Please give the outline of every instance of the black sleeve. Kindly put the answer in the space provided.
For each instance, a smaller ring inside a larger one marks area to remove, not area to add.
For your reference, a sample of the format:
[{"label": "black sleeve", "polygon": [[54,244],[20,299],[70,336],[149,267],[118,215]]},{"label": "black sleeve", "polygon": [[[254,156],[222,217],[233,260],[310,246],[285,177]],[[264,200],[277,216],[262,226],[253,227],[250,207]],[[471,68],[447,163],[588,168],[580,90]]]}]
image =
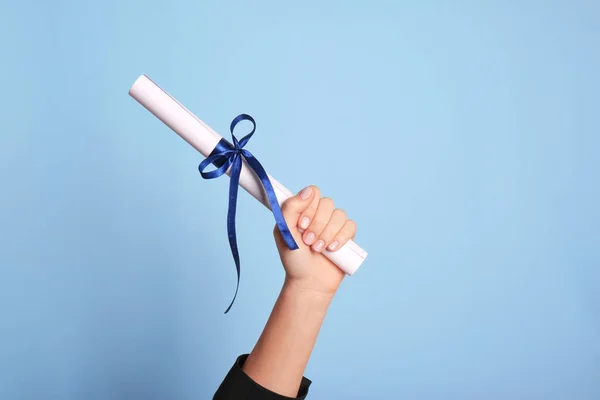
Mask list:
[{"label": "black sleeve", "polygon": [[293,398],[277,394],[261,386],[255,382],[247,375],[242,371],[242,367],[249,354],[239,356],[236,361],[221,384],[214,396],[212,400],[301,400],[306,398],[311,381],[303,376],[297,397]]}]

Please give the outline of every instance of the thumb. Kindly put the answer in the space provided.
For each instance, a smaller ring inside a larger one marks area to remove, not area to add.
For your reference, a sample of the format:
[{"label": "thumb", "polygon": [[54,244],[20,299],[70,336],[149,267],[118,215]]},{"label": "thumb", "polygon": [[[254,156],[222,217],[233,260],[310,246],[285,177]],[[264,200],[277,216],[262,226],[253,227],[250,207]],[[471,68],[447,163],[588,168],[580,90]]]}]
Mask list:
[{"label": "thumb", "polygon": [[[297,229],[299,219],[303,212],[310,207],[318,189],[314,186],[308,186],[297,194],[287,199],[283,204],[281,208],[284,218],[290,230],[296,239],[300,237],[300,235]],[[274,229],[278,232],[276,225]]]},{"label": "thumb", "polygon": [[283,205],[281,209],[285,219],[288,225],[296,226],[298,217],[310,206],[315,195],[315,187],[311,185],[312,186],[308,186],[302,190],[296,195],[286,200]]}]

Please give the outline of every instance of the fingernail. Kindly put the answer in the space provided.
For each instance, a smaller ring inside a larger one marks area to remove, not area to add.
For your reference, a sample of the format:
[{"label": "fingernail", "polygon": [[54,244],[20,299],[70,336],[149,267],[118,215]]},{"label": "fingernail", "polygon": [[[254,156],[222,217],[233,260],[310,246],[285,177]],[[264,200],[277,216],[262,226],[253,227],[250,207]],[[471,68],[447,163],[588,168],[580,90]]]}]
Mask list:
[{"label": "fingernail", "polygon": [[300,226],[301,228],[305,229],[309,226],[310,220],[310,218],[305,216],[301,219]]},{"label": "fingernail", "polygon": [[320,240],[318,240],[313,247],[314,250],[318,252],[321,251],[324,245],[324,241]]},{"label": "fingernail", "polygon": [[328,246],[328,249],[332,251],[336,249],[339,245],[339,243],[337,240],[333,242]]},{"label": "fingernail", "polygon": [[315,239],[315,234],[313,232],[309,232],[306,236],[304,240],[307,245],[311,245]]},{"label": "fingernail", "polygon": [[300,194],[301,199],[304,200],[308,199],[312,193],[312,187],[310,186],[303,189]]}]

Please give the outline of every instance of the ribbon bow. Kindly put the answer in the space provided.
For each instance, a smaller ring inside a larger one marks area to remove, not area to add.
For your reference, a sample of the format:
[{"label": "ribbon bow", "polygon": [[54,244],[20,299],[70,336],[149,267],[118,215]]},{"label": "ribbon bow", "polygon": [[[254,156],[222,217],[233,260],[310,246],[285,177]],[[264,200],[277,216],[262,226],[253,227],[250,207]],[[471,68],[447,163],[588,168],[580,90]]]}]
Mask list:
[{"label": "ribbon bow", "polygon": [[[243,148],[253,135],[256,129],[256,121],[249,115],[240,113],[231,123],[230,128],[233,144],[222,138],[211,153],[199,166],[199,172],[204,179],[214,179],[226,173],[231,166],[229,193],[229,202],[227,218],[227,228],[230,246],[237,270],[237,281],[236,290],[231,303],[224,313],[229,311],[233,304],[238,293],[240,278],[240,261],[237,241],[235,221],[239,179],[244,159],[260,179],[268,197],[272,212],[275,218],[277,226],[289,249],[296,250],[298,247],[286,223],[276,197],[273,187],[265,170],[257,159],[247,150]],[[251,132],[238,141],[234,134],[234,130],[237,124],[245,120],[250,121],[253,126]],[[215,165],[217,169],[207,172],[203,171],[211,164]]]}]

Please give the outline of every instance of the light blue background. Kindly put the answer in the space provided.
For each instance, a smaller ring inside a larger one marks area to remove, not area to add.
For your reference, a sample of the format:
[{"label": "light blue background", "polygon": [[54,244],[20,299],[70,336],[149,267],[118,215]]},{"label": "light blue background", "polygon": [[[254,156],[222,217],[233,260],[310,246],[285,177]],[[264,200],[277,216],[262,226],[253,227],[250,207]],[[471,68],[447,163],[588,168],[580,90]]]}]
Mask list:
[{"label": "light blue background", "polygon": [[353,2],[81,1],[4,1],[0,8],[0,180],[0,399],[209,399],[238,354],[250,351],[262,328],[284,278],[271,237],[272,217],[245,193],[240,196],[239,231],[243,273],[240,294],[230,314],[222,315],[234,291],[235,275],[225,233],[227,179],[205,182],[197,174],[198,154],[126,94],[139,74],[148,74],[223,135],[232,117],[243,111],[255,116],[259,131],[249,146],[274,176],[294,190],[316,183],[359,223],[357,242],[371,254],[356,276],[346,280],[329,313],[306,374],[314,380],[310,399],[550,399],[583,400],[600,398],[600,116],[600,6],[595,1],[531,2]]}]

